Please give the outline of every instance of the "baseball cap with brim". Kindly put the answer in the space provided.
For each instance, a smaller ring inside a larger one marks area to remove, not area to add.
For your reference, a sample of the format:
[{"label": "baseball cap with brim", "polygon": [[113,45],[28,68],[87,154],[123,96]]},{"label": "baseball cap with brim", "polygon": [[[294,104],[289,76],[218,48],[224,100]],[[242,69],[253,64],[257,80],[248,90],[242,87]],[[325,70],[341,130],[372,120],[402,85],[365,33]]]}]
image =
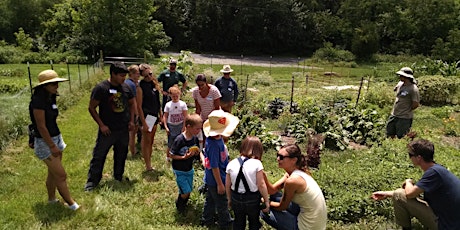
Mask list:
[{"label": "baseball cap with brim", "polygon": [[210,136],[216,136],[221,135],[227,137],[231,136],[240,121],[239,118],[229,113],[222,110],[214,110],[209,114],[208,119],[204,122],[203,127],[203,131],[205,135],[205,136],[209,137]]},{"label": "baseball cap with brim", "polygon": [[38,86],[48,84],[48,83],[59,82],[68,81],[68,79],[62,78],[59,77],[57,73],[53,70],[44,70],[38,74],[38,77],[39,83],[32,88],[34,88]]},{"label": "baseball cap with brim", "polygon": [[414,76],[413,75],[413,70],[411,68],[407,67],[405,67],[401,68],[398,72],[397,70],[396,74],[404,77],[413,79],[415,80]]},{"label": "baseball cap with brim", "polygon": [[219,71],[222,73],[229,73],[233,72],[233,69],[231,69],[230,65],[225,65],[222,67],[224,68]]}]

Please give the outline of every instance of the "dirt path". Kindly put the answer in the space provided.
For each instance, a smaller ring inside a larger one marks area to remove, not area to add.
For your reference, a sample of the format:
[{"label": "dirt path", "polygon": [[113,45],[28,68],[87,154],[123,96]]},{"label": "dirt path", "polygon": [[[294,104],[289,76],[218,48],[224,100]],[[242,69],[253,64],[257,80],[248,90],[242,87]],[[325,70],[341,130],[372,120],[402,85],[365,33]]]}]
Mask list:
[{"label": "dirt path", "polygon": [[[298,67],[299,65],[303,67],[302,63],[299,62],[303,60],[302,58],[279,57],[261,56],[231,56],[223,55],[203,54],[191,53],[195,63],[199,64],[220,65],[228,64],[231,65],[246,65],[259,66],[270,67],[268,66],[277,67]],[[173,56],[178,57],[180,53],[170,52],[161,52],[160,55]],[[304,67],[309,68],[318,68],[316,67],[306,66]]]}]

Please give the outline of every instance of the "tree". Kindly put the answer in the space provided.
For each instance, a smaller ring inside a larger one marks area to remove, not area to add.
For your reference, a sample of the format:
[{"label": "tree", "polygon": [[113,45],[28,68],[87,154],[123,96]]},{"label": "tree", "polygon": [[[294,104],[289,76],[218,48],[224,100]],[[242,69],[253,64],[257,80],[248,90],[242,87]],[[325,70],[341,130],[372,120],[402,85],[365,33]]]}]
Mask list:
[{"label": "tree", "polygon": [[31,51],[31,50],[33,46],[33,40],[29,35],[24,32],[23,28],[19,28],[19,31],[14,33],[14,34],[16,37],[16,42],[18,46],[19,47],[24,51]]},{"label": "tree", "polygon": [[460,60],[460,30],[458,29],[454,29],[450,31],[449,30],[449,34],[445,42],[443,39],[439,38],[436,40],[432,50],[432,57],[435,59],[443,60],[449,62],[455,62]]},{"label": "tree", "polygon": [[[51,32],[58,30],[60,34],[55,35],[54,39],[50,39],[54,44],[54,46],[66,46],[66,48],[80,50],[88,56],[97,56],[99,49],[103,51],[104,55],[109,56],[116,55],[143,56],[146,51],[153,53],[158,53],[158,50],[165,48],[169,45],[170,38],[164,33],[162,23],[152,19],[152,15],[155,11],[153,0],[135,0],[131,1],[117,0],[99,0],[95,1],[87,0],[66,0],[66,2],[55,6],[53,10],[53,17],[51,22],[46,24],[48,33],[44,34],[48,37],[53,36]],[[55,43],[59,40],[59,44]]]}]

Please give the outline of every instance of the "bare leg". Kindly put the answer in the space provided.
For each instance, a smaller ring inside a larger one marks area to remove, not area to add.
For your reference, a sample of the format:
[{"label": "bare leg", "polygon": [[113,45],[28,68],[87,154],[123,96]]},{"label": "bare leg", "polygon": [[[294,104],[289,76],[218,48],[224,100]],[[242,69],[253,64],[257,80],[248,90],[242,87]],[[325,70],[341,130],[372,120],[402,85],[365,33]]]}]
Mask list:
[{"label": "bare leg", "polygon": [[143,132],[143,137],[141,142],[142,144],[142,154],[145,162],[146,170],[149,171],[153,169],[151,164],[152,148],[156,131],[157,125],[154,125],[154,126],[151,132]]},{"label": "bare leg", "polygon": [[[75,202],[71,196],[66,182],[66,178],[67,176],[65,171],[62,165],[61,159],[59,157],[55,157],[51,155],[50,157],[44,160],[45,163],[48,167],[50,175],[51,173],[51,178],[54,178],[53,183],[50,183],[50,188],[54,185],[66,203],[72,206]],[[47,186],[48,188],[48,184],[47,182]]]},{"label": "bare leg", "polygon": [[50,168],[48,168],[48,173],[46,181],[46,186],[48,194],[48,201],[52,201],[56,200],[56,186],[54,182],[55,180],[52,173],[51,172]]}]

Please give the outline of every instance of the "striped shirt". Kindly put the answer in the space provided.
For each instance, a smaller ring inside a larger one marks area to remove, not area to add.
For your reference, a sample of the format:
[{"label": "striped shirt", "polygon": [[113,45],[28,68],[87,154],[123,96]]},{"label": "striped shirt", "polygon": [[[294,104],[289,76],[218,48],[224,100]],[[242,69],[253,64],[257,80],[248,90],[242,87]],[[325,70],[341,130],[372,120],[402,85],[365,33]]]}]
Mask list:
[{"label": "striped shirt", "polygon": [[220,92],[216,86],[208,84],[209,88],[210,87],[208,95],[204,97],[201,96],[199,92],[199,88],[195,86],[192,90],[192,95],[194,99],[198,102],[201,107],[201,112],[200,117],[201,117],[203,121],[207,120],[208,116],[214,109],[214,101],[219,98],[221,98],[221,96]]}]

